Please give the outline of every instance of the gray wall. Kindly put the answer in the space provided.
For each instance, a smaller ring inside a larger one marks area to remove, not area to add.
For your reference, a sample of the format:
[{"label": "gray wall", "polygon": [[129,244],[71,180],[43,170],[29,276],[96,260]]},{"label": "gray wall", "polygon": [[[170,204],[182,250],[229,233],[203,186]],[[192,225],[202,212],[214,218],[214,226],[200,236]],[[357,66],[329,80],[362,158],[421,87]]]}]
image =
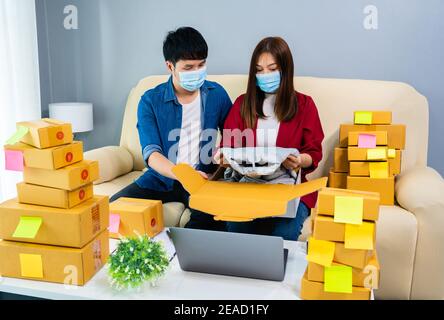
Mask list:
[{"label": "gray wall", "polygon": [[[294,54],[297,74],[324,77],[373,79],[401,81],[412,85],[430,100],[430,131],[429,164],[444,174],[444,150],[441,138],[444,134],[444,94],[442,76],[444,72],[443,48],[444,44],[444,0],[335,0],[253,0],[246,1],[234,0],[217,1],[203,0],[182,1],[144,0],[36,0],[38,23],[43,116],[47,114],[47,104],[51,102],[70,101],[93,101],[95,108],[95,132],[79,136],[86,141],[86,149],[119,143],[122,116],[129,89],[145,76],[165,73],[161,47],[166,32],[179,26],[190,25],[200,30],[209,43],[209,73],[247,73],[250,55],[256,43],[264,36],[280,35],[288,41]],[[68,31],[63,28],[63,7],[68,4],[77,5],[79,12],[79,29]],[[368,4],[376,5],[379,11],[379,29],[375,31],[364,30],[362,23],[364,18],[363,9]]]}]

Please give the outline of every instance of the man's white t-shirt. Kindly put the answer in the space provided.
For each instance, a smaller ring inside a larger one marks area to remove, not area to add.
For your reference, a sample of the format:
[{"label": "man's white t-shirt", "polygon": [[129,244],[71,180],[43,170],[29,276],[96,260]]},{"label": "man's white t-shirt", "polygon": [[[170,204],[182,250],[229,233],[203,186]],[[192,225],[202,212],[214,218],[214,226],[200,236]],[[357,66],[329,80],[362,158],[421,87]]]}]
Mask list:
[{"label": "man's white t-shirt", "polygon": [[276,99],[276,94],[266,94],[263,104],[263,111],[266,118],[264,119],[258,119],[257,129],[256,134],[256,147],[275,147],[280,124],[275,114],[274,110]]},{"label": "man's white t-shirt", "polygon": [[201,124],[201,96],[199,92],[197,97],[191,103],[182,105],[182,120],[178,150],[177,160],[176,163],[186,163],[195,166],[199,163],[200,146]]}]

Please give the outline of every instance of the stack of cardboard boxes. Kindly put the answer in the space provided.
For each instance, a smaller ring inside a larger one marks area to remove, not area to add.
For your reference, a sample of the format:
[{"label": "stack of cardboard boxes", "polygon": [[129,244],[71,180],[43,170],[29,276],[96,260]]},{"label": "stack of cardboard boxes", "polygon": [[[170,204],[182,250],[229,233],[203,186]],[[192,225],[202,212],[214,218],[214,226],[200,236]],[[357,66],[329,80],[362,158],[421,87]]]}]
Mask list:
[{"label": "stack of cardboard boxes", "polygon": [[308,243],[308,252],[307,256],[308,264],[306,271],[301,283],[301,298],[308,300],[369,300],[372,296],[372,290],[378,288],[380,268],[375,248],[376,222],[379,215],[380,198],[378,193],[329,188],[324,188],[319,192],[317,206],[312,211],[313,224],[312,235]]},{"label": "stack of cardboard boxes", "polygon": [[405,125],[392,124],[392,114],[388,111],[357,111],[354,115],[354,124],[342,124],[340,128],[339,147],[335,148],[334,155],[334,167],[330,169],[329,180],[329,187],[366,191],[379,192],[381,197],[381,205],[394,205],[394,193],[395,183],[394,176],[400,173],[401,167],[401,152],[405,147],[405,135],[406,129]]},{"label": "stack of cardboard boxes", "polygon": [[92,182],[98,178],[99,174],[98,162],[83,160],[83,146],[81,142],[74,141],[70,124],[50,119],[43,119],[38,121],[17,123],[17,134],[4,146],[6,170],[23,171],[24,182],[17,184],[18,198],[9,200],[0,205],[0,240],[0,268],[0,274],[4,276],[77,285],[84,285],[107,261],[109,254],[108,226],[109,222],[109,201],[107,196],[94,196]]}]

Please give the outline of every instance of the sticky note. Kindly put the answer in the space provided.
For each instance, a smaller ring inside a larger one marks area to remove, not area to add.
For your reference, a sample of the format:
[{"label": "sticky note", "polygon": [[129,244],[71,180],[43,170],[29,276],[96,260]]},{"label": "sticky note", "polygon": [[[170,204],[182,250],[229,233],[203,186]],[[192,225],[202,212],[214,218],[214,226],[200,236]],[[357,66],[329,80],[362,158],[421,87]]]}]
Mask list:
[{"label": "sticky note", "polygon": [[385,148],[375,148],[371,149],[368,149],[367,152],[367,160],[383,160],[387,159],[387,153]]},{"label": "sticky note", "polygon": [[389,171],[388,162],[370,162],[369,164],[370,178],[381,178],[383,179],[388,178],[389,174]]},{"label": "sticky note", "polygon": [[42,223],[42,218],[40,217],[20,217],[20,220],[13,235],[14,238],[21,238],[34,239],[38,232]]},{"label": "sticky note", "polygon": [[17,131],[7,140],[5,144],[10,145],[16,144],[18,142],[28,133],[29,129],[26,127],[22,126],[18,126]]},{"label": "sticky note", "polygon": [[39,278],[43,278],[43,272],[42,259],[41,255],[29,254],[20,254],[21,275],[24,277]]},{"label": "sticky note", "polygon": [[396,157],[396,150],[394,149],[388,149],[388,150],[387,154],[388,158],[393,159]]},{"label": "sticky note", "polygon": [[359,134],[358,139],[358,148],[376,148],[376,135],[370,134]]},{"label": "sticky note", "polygon": [[5,168],[6,170],[23,172],[24,166],[24,160],[22,151],[14,150],[4,150],[5,156]]},{"label": "sticky note", "polygon": [[119,233],[120,220],[120,216],[119,214],[115,214],[111,213],[110,216],[110,225],[108,229],[111,233]]},{"label": "sticky note", "polygon": [[355,124],[372,124],[372,112],[360,111],[359,112],[355,112],[355,118],[354,120]]},{"label": "sticky note", "polygon": [[309,239],[308,248],[307,261],[315,263],[320,265],[327,266],[331,266],[333,260],[335,249],[335,243],[330,241],[320,240],[316,239],[312,237]]},{"label": "sticky note", "polygon": [[360,225],[353,225],[347,224],[345,227],[345,243],[344,245],[346,249],[357,249],[370,250],[374,250],[374,223],[364,222]]},{"label": "sticky note", "polygon": [[353,288],[352,287],[352,267],[348,266],[333,266],[329,267],[324,267],[324,292],[343,293],[352,293]]},{"label": "sticky note", "polygon": [[334,222],[339,223],[358,224],[362,224],[363,214],[363,197],[335,196],[334,213]]}]

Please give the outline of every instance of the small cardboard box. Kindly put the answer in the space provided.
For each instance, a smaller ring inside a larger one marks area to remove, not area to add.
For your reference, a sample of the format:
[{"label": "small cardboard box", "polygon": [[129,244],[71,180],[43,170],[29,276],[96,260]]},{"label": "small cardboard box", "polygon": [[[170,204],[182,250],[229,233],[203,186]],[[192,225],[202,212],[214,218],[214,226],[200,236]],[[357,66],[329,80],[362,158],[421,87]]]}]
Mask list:
[{"label": "small cardboard box", "polygon": [[358,146],[359,142],[359,136],[363,134],[372,135],[376,136],[376,145],[379,146],[387,146],[388,142],[388,138],[387,133],[386,131],[351,131],[350,133],[349,131],[348,142],[348,146]]},{"label": "small cardboard box", "polygon": [[190,194],[189,207],[215,216],[215,220],[239,222],[249,221],[260,218],[284,215],[287,211],[289,201],[314,192],[326,186],[328,178],[326,177],[295,185],[275,184],[242,183],[219,181],[209,181],[203,178],[197,171],[187,164],[179,164],[173,167],[173,172],[184,187]]},{"label": "small cardboard box", "polygon": [[[362,269],[352,267],[352,282],[353,286],[362,287],[366,287],[370,289],[377,289],[379,286],[380,270],[380,266],[377,257],[376,250],[373,256],[369,261],[367,266]],[[308,261],[307,276],[308,280],[311,281],[324,282],[324,266],[314,263]],[[336,266],[341,265],[333,261],[332,266]]]},{"label": "small cardboard box", "polygon": [[75,164],[55,170],[32,168],[25,167],[23,172],[24,182],[32,184],[67,190],[71,191],[77,189],[98,179],[99,177],[99,166],[97,161],[84,160]]},{"label": "small cardboard box", "polygon": [[0,274],[5,277],[10,277],[49,282],[62,283],[62,284],[84,286],[105,264],[109,256],[109,244],[108,231],[105,230],[80,249],[26,243],[9,241],[0,241]]},{"label": "small cardboard box", "polygon": [[333,167],[332,169],[331,167],[329,174],[328,186],[331,188],[339,188],[346,189],[347,183],[347,173],[335,172]]},{"label": "small cardboard box", "polygon": [[352,293],[340,293],[324,292],[324,283],[315,281],[308,280],[308,272],[306,271],[302,279],[301,284],[300,298],[306,300],[370,300],[372,290],[366,288],[353,286]]},{"label": "small cardboard box", "polygon": [[396,124],[388,125],[361,125],[345,124],[340,125],[339,140],[339,146],[345,148],[348,146],[348,137],[350,132],[359,131],[357,132],[382,131],[387,131],[387,147],[391,149],[399,149],[401,150],[405,148],[406,129],[406,125],[394,125]]},{"label": "small cardboard box", "polygon": [[380,195],[380,205],[394,205],[394,197],[395,181],[393,175],[388,178],[377,178],[361,177],[347,176],[347,188],[349,189],[365,191],[372,192],[378,192]]},{"label": "small cardboard box", "polygon": [[27,167],[54,170],[79,162],[83,160],[83,143],[80,141],[76,141],[70,144],[43,149],[39,149],[23,143],[17,143],[14,145],[6,145],[4,149],[7,150],[13,150],[22,151],[25,165]]},{"label": "small cardboard box", "polygon": [[66,123],[58,120],[45,118],[40,120],[35,121],[19,122],[17,124],[17,128],[20,126],[28,128],[28,133],[19,141],[41,149],[72,143],[73,140],[72,127],[70,123]]},{"label": "small cardboard box", "polygon": [[119,234],[126,237],[129,237],[146,234],[150,237],[153,237],[159,233],[164,229],[163,211],[162,202],[157,200],[152,200],[127,198],[122,197],[111,203],[110,204],[110,215],[119,215],[119,233],[110,233],[110,238],[120,238]]},{"label": "small cardboard box", "polygon": [[364,269],[369,262],[374,253],[374,250],[352,249],[346,249],[344,243],[340,242],[335,242],[335,251],[333,261],[337,263],[346,265],[354,267],[360,269]]},{"label": "small cardboard box", "polygon": [[[369,162],[358,161],[356,162],[350,162],[350,171],[349,175],[352,176],[358,176],[369,177],[370,175],[370,167]],[[389,176],[391,176],[398,175],[401,171],[401,153],[403,153],[399,150],[395,150],[396,155],[395,158],[389,158],[388,160]]]},{"label": "small cardboard box", "polygon": [[18,183],[17,186],[18,202],[26,204],[30,204],[60,208],[69,209],[92,198],[93,196],[93,184],[91,183],[72,191],[47,187],[23,183]]},{"label": "small cardboard box", "polygon": [[379,193],[373,192],[358,191],[359,189],[354,190],[350,190],[329,188],[324,188],[318,193],[317,212],[322,215],[334,216],[335,212],[335,196],[358,197],[363,198],[363,220],[376,221],[379,216],[379,212],[380,198]]},{"label": "small cardboard box", "polygon": [[347,148],[335,148],[334,153],[334,172],[339,173],[346,173],[349,171],[349,167],[348,152]]},{"label": "small cardboard box", "polygon": [[[17,203],[16,199],[12,199],[0,204],[0,238],[6,240],[71,247],[80,248],[92,240],[97,234],[106,229],[109,225],[109,200],[107,196],[95,196],[95,197],[71,209],[63,209],[24,204]],[[34,220],[30,225],[29,218]],[[40,223],[35,221],[37,218]]]},{"label": "small cardboard box", "polygon": [[349,147],[348,150],[348,160],[351,161],[376,161],[387,160],[387,147],[380,147],[374,148],[372,149],[382,150],[382,153],[386,154],[385,155],[384,157],[381,157],[376,160],[368,158],[368,151],[371,150],[367,148]]},{"label": "small cardboard box", "polygon": [[354,114],[354,123],[357,124],[363,124],[384,125],[388,125],[392,123],[392,112],[390,111],[355,111]]}]

